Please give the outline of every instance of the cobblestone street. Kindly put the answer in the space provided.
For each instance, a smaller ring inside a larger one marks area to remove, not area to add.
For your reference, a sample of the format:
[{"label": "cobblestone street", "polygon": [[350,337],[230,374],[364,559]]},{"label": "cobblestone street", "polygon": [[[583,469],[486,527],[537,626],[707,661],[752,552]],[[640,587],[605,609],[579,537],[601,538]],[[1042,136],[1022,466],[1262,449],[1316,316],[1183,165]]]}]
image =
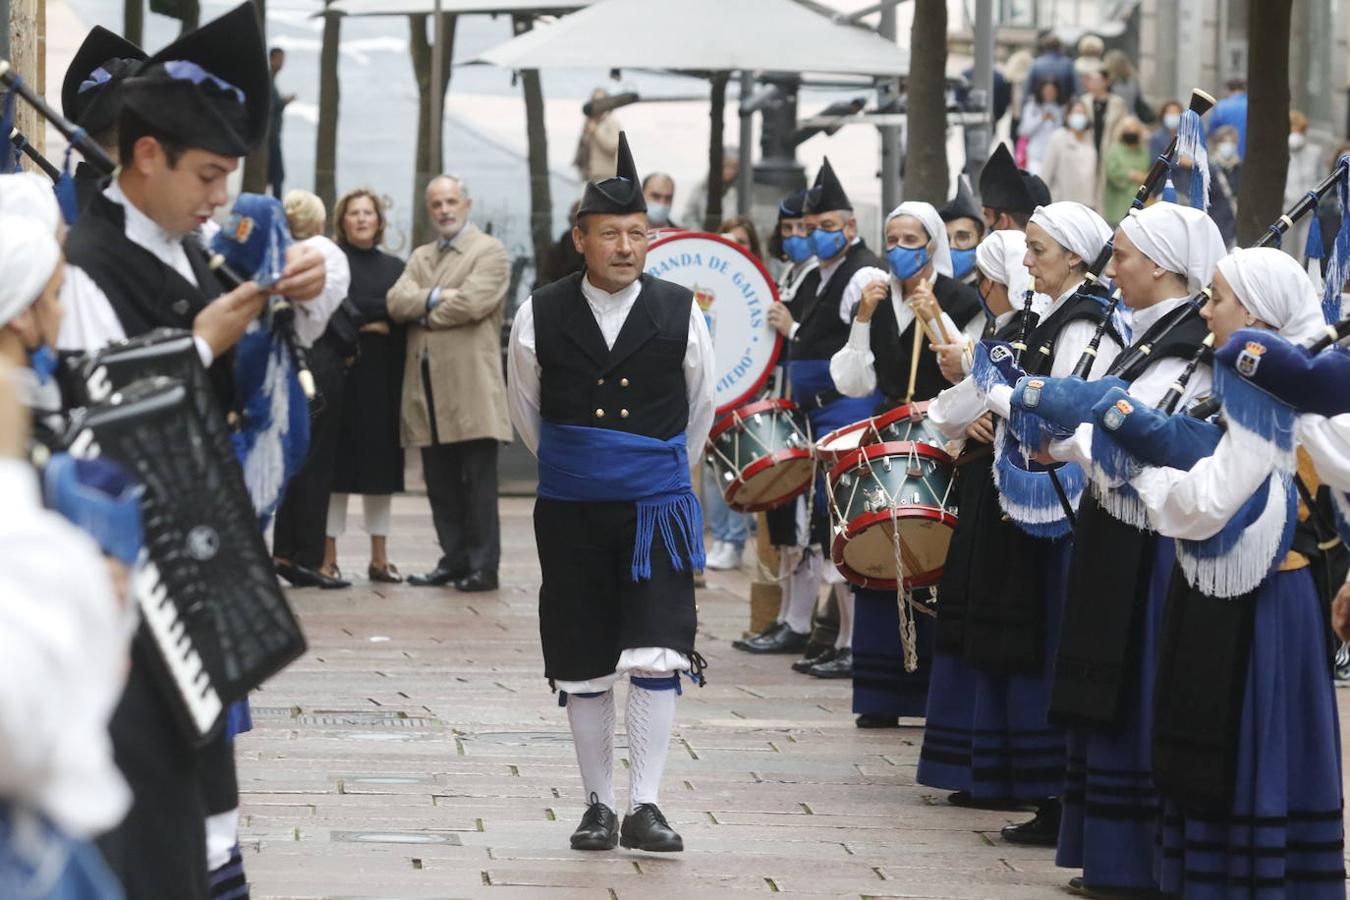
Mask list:
[{"label": "cobblestone street", "polygon": [[[753,657],[729,648],[748,623],[746,574],[712,573],[700,597],[700,651],[709,659],[709,686],[685,688],[660,804],[689,848],[683,854],[581,853],[567,847],[584,805],[566,720],[542,678],[535,611],[538,580],[528,498],[502,500],[504,558],[499,593],[464,595],[451,589],[373,588],[361,577],[349,592],[292,591],[308,633],[311,652],[254,696],[255,730],[239,740],[245,863],[257,898],[572,897],[712,898],[784,891],[840,897],[1020,898],[1068,896],[1062,887],[1073,872],[1055,869],[1051,850],[1014,848],[996,838],[998,828],[1023,814],[952,809],[940,793],[913,784],[921,729],[861,732],[852,723],[849,682],[826,682],[789,672],[785,656]],[[433,566],[434,543],[424,497],[398,498],[390,553],[406,575]],[[353,527],[340,546],[348,574],[365,573],[365,534]],[[616,779],[621,806],[628,793],[621,722]]]}]

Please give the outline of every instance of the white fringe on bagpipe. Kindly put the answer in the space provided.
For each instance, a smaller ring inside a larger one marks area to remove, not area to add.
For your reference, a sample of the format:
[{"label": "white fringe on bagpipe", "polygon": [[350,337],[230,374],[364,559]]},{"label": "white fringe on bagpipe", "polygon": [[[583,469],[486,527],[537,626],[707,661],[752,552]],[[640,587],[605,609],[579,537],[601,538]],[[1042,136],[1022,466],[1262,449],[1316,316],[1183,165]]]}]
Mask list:
[{"label": "white fringe on bagpipe", "polygon": [[1241,529],[1238,539],[1227,551],[1216,555],[1206,552],[1223,536],[1224,532],[1206,541],[1177,540],[1177,558],[1188,584],[1210,596],[1228,598],[1240,596],[1255,589],[1282,560],[1292,539],[1293,525],[1297,518],[1297,504],[1291,504],[1290,481],[1287,476],[1278,473],[1270,476],[1265,507],[1257,520]]},{"label": "white fringe on bagpipe", "polygon": [[1149,520],[1146,507],[1135,490],[1127,484],[1119,487],[1106,487],[1099,481],[1094,479],[1091,483],[1091,488],[1095,497],[1104,510],[1113,517],[1123,523],[1141,530],[1152,531],[1153,528]]},{"label": "white fringe on bagpipe", "polygon": [[258,433],[243,461],[244,479],[255,509],[261,515],[269,515],[279,503],[286,483],[286,456],[285,445],[290,426],[290,386],[292,363],[284,344],[276,340],[269,350],[267,366],[261,391],[270,399],[270,419]]},{"label": "white fringe on bagpipe", "polygon": [[[993,475],[998,492],[1000,506],[1019,529],[1035,537],[1060,538],[1073,531],[1048,472],[1031,472],[1017,466],[1004,450],[1011,437],[1004,422],[999,419],[995,436],[995,460]],[[1080,466],[1070,463],[1059,467],[1056,471],[1071,506],[1077,509],[1086,480]]]}]

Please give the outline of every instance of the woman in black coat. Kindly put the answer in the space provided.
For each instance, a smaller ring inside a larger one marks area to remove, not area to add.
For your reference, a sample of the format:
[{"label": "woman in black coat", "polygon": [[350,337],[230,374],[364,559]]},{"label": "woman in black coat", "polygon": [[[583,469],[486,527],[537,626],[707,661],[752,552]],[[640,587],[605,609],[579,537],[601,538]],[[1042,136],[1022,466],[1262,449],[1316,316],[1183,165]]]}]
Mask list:
[{"label": "woman in black coat", "polygon": [[350,261],[351,285],[346,310],[359,324],[359,355],[347,373],[337,463],[329,506],[323,572],[337,574],[336,539],[345,531],[348,494],[362,494],[365,525],[372,542],[367,576],[373,581],[398,584],[403,578],[388,559],[386,544],[390,526],[392,495],[404,491],[404,457],[399,438],[402,379],[406,347],[404,329],[390,321],[384,296],[403,272],[403,261],[378,249],[387,222],[383,202],[373,191],[361,187],[340,197],[334,213],[334,237]]}]

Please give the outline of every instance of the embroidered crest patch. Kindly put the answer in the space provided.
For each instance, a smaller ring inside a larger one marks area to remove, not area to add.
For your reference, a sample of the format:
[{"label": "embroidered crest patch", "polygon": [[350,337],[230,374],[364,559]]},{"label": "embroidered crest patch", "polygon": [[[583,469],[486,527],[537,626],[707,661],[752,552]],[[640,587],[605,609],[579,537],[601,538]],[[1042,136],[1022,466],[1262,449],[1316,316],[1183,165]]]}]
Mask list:
[{"label": "embroidered crest patch", "polygon": [[238,243],[246,243],[250,236],[254,226],[254,222],[252,218],[247,216],[237,216],[233,223],[234,240]]},{"label": "embroidered crest patch", "polygon": [[1242,377],[1249,378],[1254,376],[1261,360],[1267,348],[1262,344],[1256,341],[1248,341],[1244,348],[1235,361],[1235,369]]},{"label": "embroidered crest patch", "polygon": [[1045,382],[1040,379],[1032,379],[1027,382],[1026,387],[1023,392],[1023,406],[1027,408],[1033,408],[1038,405]]},{"label": "embroidered crest patch", "polygon": [[1103,417],[1103,423],[1108,430],[1117,430],[1124,422],[1126,417],[1135,410],[1128,401],[1121,399],[1106,411]]},{"label": "embroidered crest patch", "polygon": [[998,363],[1011,358],[1013,354],[1007,346],[999,345],[992,348],[989,355],[992,362]]}]

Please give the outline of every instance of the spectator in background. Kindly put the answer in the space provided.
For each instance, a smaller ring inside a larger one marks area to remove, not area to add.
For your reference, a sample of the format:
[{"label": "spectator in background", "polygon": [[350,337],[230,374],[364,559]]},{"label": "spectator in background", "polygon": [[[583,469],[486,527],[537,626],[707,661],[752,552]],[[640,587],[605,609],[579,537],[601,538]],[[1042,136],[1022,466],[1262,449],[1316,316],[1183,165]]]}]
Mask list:
[{"label": "spectator in background", "polygon": [[[1290,132],[1288,137],[1289,159],[1284,196],[1284,208],[1288,209],[1300,200],[1315,184],[1320,178],[1322,166],[1321,155],[1317,146],[1309,141],[1307,136],[1308,120],[1305,114],[1296,110],[1290,110]],[[1304,216],[1286,235],[1281,246],[1290,255],[1301,261],[1305,259],[1306,243],[1312,218]]]},{"label": "spectator in background", "polygon": [[[1159,108],[1159,126],[1152,134],[1149,140],[1150,164],[1165,152],[1172,139],[1176,136],[1185,107],[1179,100],[1169,99]],[[1177,195],[1177,202],[1183,205],[1189,205],[1188,201],[1191,176],[1191,170],[1189,164],[1175,163],[1169,173]],[[1165,179],[1154,193],[1154,197],[1160,197],[1166,187]]]},{"label": "spectator in background", "polygon": [[1095,209],[1098,208],[1097,171],[1097,154],[1091,139],[1091,120],[1086,103],[1080,99],[1072,102],[1066,110],[1065,124],[1051,135],[1043,160],[1041,175],[1055,202],[1067,200],[1077,201]]},{"label": "spectator in background", "polygon": [[380,250],[387,222],[383,201],[369,188],[358,188],[339,198],[333,217],[333,236],[349,260],[351,276],[347,307],[353,311],[358,329],[359,355],[348,369],[341,413],[337,457],[327,515],[327,535],[322,572],[338,576],[336,541],[345,531],[349,493],[362,495],[365,529],[370,538],[370,555],[367,575],[372,582],[399,583],[404,579],[387,557],[387,541],[391,520],[392,494],[404,492],[404,454],[399,442],[399,417],[406,348],[405,330],[389,318],[386,296],[403,272],[403,261]]},{"label": "spectator in background", "polygon": [[[1104,70],[1105,66],[1103,57],[1105,50],[1105,44],[1101,37],[1092,33],[1085,33],[1079,39],[1076,46],[1076,57],[1075,62],[1091,63]],[[1080,80],[1080,89],[1087,89],[1082,86]]]},{"label": "spectator in background", "polygon": [[654,172],[647,175],[642,182],[642,191],[647,204],[649,225],[653,227],[670,228],[680,228],[671,218],[676,187],[673,179],[669,174],[662,172]]},{"label": "spectator in background", "polygon": [[1247,129],[1247,110],[1248,104],[1245,81],[1239,77],[1226,82],[1227,95],[1216,104],[1209,116],[1209,136],[1212,144],[1217,130],[1226,127],[1233,127],[1237,133],[1237,150],[1239,157],[1245,157],[1245,144]]},{"label": "spectator in background", "polygon": [[[1128,113],[1124,100],[1110,92],[1104,65],[1098,58],[1080,57],[1076,64],[1084,91],[1081,99],[1085,105],[1090,119],[1092,145],[1097,154],[1098,164],[1096,174],[1096,200],[1087,204],[1097,210],[1101,210],[1105,187],[1105,172],[1101,163],[1104,151],[1117,141],[1120,124]],[[1064,199],[1055,194],[1056,199]]]},{"label": "spectator in background", "polygon": [[[739,151],[732,147],[725,147],[723,152],[722,173],[722,199],[721,208],[723,215],[736,213],[738,198],[736,182],[739,171]],[[705,178],[696,185],[692,192],[684,214],[686,228],[700,230],[705,227],[705,219],[708,207],[708,180]]]},{"label": "spectator in background", "polygon": [[[585,181],[612,177],[616,171],[619,136],[622,127],[616,116],[610,111],[592,107],[592,111],[586,118],[578,142],[573,164]],[[591,95],[591,105],[609,97],[609,93],[603,88],[596,88]]]},{"label": "spectator in background", "polygon": [[1051,80],[1057,84],[1060,98],[1067,98],[1075,96],[1080,92],[1073,61],[1063,53],[1062,41],[1052,33],[1046,32],[1038,39],[1039,54],[1032,63],[1023,85],[1023,97],[1035,95],[1035,85]]},{"label": "spectator in background", "polygon": [[1155,113],[1144,99],[1135,68],[1128,55],[1121,49],[1112,49],[1106,53],[1103,59],[1109,82],[1111,92],[1121,97],[1125,104],[1127,112],[1137,117],[1142,123],[1151,124],[1156,120]]},{"label": "spectator in background", "polygon": [[718,230],[721,235],[733,241],[751,253],[756,260],[763,261],[763,247],[756,227],[748,217],[740,216],[731,216],[722,222]]},{"label": "spectator in background", "polygon": [[1224,126],[1211,132],[1210,139],[1210,205],[1209,214],[1219,228],[1226,244],[1230,249],[1236,245],[1236,218],[1242,163],[1239,132],[1234,126]]},{"label": "spectator in background", "polygon": [[1009,125],[1012,134],[1018,134],[1021,111],[1028,97],[1033,95],[1026,90],[1027,78],[1033,62],[1033,56],[1028,49],[1019,49],[1010,54],[1003,68],[1006,79],[1010,87],[1010,108],[1012,112],[1012,120]]},{"label": "spectator in background", "polygon": [[1128,115],[1121,123],[1118,140],[1107,148],[1103,165],[1105,173],[1105,189],[1103,197],[1102,215],[1109,225],[1114,226],[1124,219],[1139,188],[1145,182],[1150,165],[1149,152],[1144,140],[1145,129],[1140,120]]},{"label": "spectator in background", "polygon": [[1064,110],[1056,81],[1043,81],[1038,84],[1035,95],[1029,96],[1023,108],[1018,130],[1019,139],[1022,143],[1023,163],[1021,167],[1034,174],[1042,175],[1042,162],[1051,137],[1064,123]]},{"label": "spectator in background", "polygon": [[285,51],[279,47],[272,47],[269,54],[269,62],[271,73],[271,92],[270,125],[268,135],[268,184],[273,196],[279,199],[283,196],[283,185],[285,172],[281,136],[285,107],[297,98],[295,94],[282,95],[278,90],[276,80],[285,63]]}]

